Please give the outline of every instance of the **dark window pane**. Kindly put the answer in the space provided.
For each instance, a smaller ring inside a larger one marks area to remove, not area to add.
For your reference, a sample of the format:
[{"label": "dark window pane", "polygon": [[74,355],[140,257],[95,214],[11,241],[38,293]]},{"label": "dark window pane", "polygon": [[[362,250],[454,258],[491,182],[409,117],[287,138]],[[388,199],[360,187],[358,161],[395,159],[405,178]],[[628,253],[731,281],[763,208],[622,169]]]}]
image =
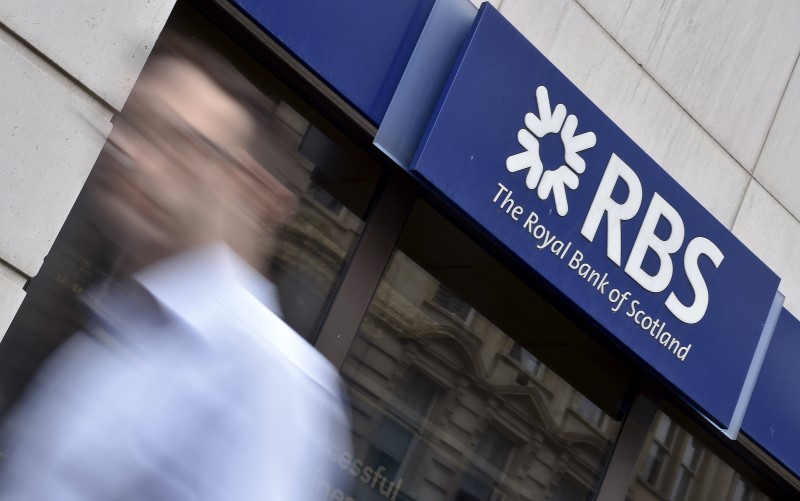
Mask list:
[{"label": "dark window pane", "polygon": [[477,455],[486,461],[495,468],[502,471],[504,469],[512,451],[513,445],[510,440],[494,429],[490,427],[483,433],[475,451]]},{"label": "dark window pane", "polygon": [[[387,267],[341,370],[351,396],[355,456],[374,468],[383,468],[389,481],[401,486],[397,498],[429,501],[529,499],[587,499],[596,489],[618,429],[617,409],[607,404],[614,416],[559,375],[560,369],[574,363],[574,351],[554,342],[556,349],[542,350],[534,347],[543,339],[578,340],[580,330],[528,289],[520,288],[517,277],[497,265],[464,236],[448,234],[431,245],[431,236],[454,231],[422,202],[415,207],[401,237],[401,244]],[[530,344],[524,345],[494,323],[522,313],[530,321],[510,324],[512,330],[524,331]],[[357,499],[380,499],[380,492],[370,483],[356,482]],[[392,448],[386,441],[398,435],[397,428],[411,434],[407,447]],[[587,384],[607,381],[605,369],[575,379]],[[489,295],[483,282],[503,278]],[[559,370],[550,367],[543,356],[555,361]],[[578,404],[589,418],[583,417],[574,406]],[[592,358],[599,361],[603,356],[594,351]],[[604,391],[606,397],[615,397],[615,391]],[[484,313],[485,308],[495,312],[491,318]],[[513,291],[513,299],[503,292]]]},{"label": "dark window pane", "polygon": [[674,501],[702,500],[707,501],[731,501],[740,499],[751,501],[765,501],[767,497],[741,478],[734,470],[663,412],[658,413],[646,442],[647,453],[640,458],[635,478],[629,490],[631,501],[644,501],[656,498]]},{"label": "dark window pane", "polygon": [[436,290],[433,298],[433,302],[463,321],[467,321],[472,308],[465,302],[445,287],[440,285]]},{"label": "dark window pane", "polygon": [[592,498],[592,494],[590,490],[585,487],[578,484],[574,481],[570,479],[563,479],[559,484],[554,494],[553,499],[555,501],[587,501]]},{"label": "dark window pane", "polygon": [[[199,40],[213,47],[236,66],[262,93],[259,105],[251,107],[258,137],[248,152],[267,170],[299,198],[293,217],[275,234],[264,234],[260,245],[263,251],[257,266],[276,285],[283,318],[302,336],[313,339],[347,258],[361,231],[364,217],[383,170],[364,153],[288,89],[269,71],[233,43],[212,24],[185,2],[180,2],[172,13],[166,31],[180,33],[190,40]],[[100,294],[118,274],[120,250],[100,233],[95,224],[96,211],[87,193],[82,193],[68,218],[40,272],[27,287],[27,297],[0,346],[0,409],[5,410],[13,403],[43,360],[65,339],[84,326],[83,296],[88,289]],[[92,173],[86,186],[96,177]]]}]

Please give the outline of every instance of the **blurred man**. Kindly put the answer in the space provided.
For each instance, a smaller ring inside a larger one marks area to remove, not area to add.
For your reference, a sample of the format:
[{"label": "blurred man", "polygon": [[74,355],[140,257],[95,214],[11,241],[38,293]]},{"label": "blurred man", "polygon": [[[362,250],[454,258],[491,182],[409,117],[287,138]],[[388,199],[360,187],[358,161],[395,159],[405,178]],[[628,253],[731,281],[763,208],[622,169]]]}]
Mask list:
[{"label": "blurred man", "polygon": [[123,285],[105,289],[92,300],[92,325],[66,343],[46,366],[13,419],[10,452],[0,488],[1,500],[149,500],[301,501],[313,499],[319,485],[335,485],[339,468],[328,460],[331,445],[347,450],[347,425],[336,372],[325,359],[279,319],[274,287],[250,266],[261,263],[263,242],[290,214],[295,198],[251,158],[247,151],[256,134],[255,121],[235,93],[248,83],[213,54],[203,54],[205,67],[171,53],[154,57],[120,114],[96,168],[94,189],[100,224],[125,253]]}]

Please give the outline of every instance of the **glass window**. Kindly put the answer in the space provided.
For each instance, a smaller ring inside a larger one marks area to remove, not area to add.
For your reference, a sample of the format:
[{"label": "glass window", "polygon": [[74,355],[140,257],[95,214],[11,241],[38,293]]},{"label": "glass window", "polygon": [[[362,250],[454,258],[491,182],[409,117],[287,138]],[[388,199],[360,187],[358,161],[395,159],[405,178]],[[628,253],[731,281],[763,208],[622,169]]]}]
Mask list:
[{"label": "glass window", "polygon": [[759,493],[753,486],[737,475],[736,479],[734,483],[733,491],[730,498],[731,501],[753,501],[758,498]]},{"label": "glass window", "polygon": [[510,354],[511,358],[517,361],[520,365],[520,366],[527,375],[538,378],[541,377],[544,371],[544,364],[529,352],[522,347],[519,343],[515,343],[511,350]]},{"label": "glass window", "polygon": [[[277,233],[263,239],[264,254],[260,269],[276,286],[283,318],[299,333],[310,340],[314,338],[340,274],[359,235],[374,192],[383,171],[372,159],[292,92],[267,70],[185,2],[177,2],[165,32],[178,33],[191,42],[198,40],[212,47],[241,71],[262,94],[259,103],[250,107],[257,126],[257,139],[249,152],[264,167],[297,195],[298,203],[293,216]],[[117,277],[120,252],[95,226],[92,203],[87,193],[82,193],[73,209],[40,272],[28,285],[26,299],[0,346],[0,409],[6,410],[18,396],[42,361],[64,340],[85,324],[83,299],[86,291],[100,292]]]},{"label": "glass window", "polygon": [[501,484],[503,475],[510,458],[514,446],[511,440],[490,426],[482,433],[477,446],[473,452],[471,463],[456,495],[456,499],[489,501],[502,498]]},{"label": "glass window", "polygon": [[560,481],[553,497],[553,501],[587,501],[592,499],[592,493],[583,486],[568,478],[565,478]]},{"label": "glass window", "polygon": [[669,454],[672,440],[675,430],[675,426],[670,418],[661,413],[657,420],[654,434],[645,460],[639,472],[640,477],[651,486],[657,486],[667,458]]},{"label": "glass window", "polygon": [[762,501],[769,498],[745,480],[734,470],[663,412],[659,412],[646,440],[644,450],[648,452],[640,457],[634,482],[629,491],[631,501],[639,501],[655,499],[668,499],[672,501],[684,501],[700,499],[710,501],[757,500]]},{"label": "glass window", "polygon": [[433,302],[460,320],[466,323],[469,319],[472,309],[467,303],[458,297],[447,288],[440,284],[437,288],[433,298]]},{"label": "glass window", "polygon": [[674,489],[671,498],[674,501],[681,501],[686,499],[695,475],[696,468],[702,450],[695,446],[695,441],[692,437],[686,444],[678,471],[678,475],[674,484]]},{"label": "glass window", "polygon": [[[586,335],[533,292],[422,201],[415,206],[341,370],[351,398],[355,458],[386,478],[353,477],[352,490],[356,499],[386,499],[423,500],[584,499],[594,494],[619,428],[619,409],[609,402],[621,402],[628,378],[620,376],[620,386],[610,383],[603,370],[589,371],[569,382],[559,372],[576,361],[569,356],[604,359],[579,337]],[[596,401],[580,390],[591,379],[604,383],[604,403]],[[614,375],[620,369],[609,361],[608,372]],[[492,294],[486,294],[486,280],[492,280]],[[440,236],[432,246],[430,235]],[[576,408],[581,396],[586,402]],[[508,331],[521,335],[512,339]]]},{"label": "glass window", "polygon": [[474,453],[490,467],[500,471],[504,470],[512,451],[513,446],[512,441],[490,426],[482,434]]},{"label": "glass window", "polygon": [[590,400],[583,395],[576,395],[576,404],[575,406],[578,413],[591,424],[598,427],[602,425],[604,417],[603,411]]}]

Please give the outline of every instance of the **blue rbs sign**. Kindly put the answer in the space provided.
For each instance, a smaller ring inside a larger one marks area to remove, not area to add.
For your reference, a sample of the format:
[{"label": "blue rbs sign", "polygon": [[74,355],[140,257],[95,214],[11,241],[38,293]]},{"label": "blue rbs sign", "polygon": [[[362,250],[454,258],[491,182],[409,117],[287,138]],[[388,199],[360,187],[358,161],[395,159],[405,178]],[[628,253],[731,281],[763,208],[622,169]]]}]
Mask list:
[{"label": "blue rbs sign", "polygon": [[435,0],[410,0],[398,1],[350,0],[342,2],[333,2],[329,0],[230,0],[239,8],[289,50],[373,122],[380,124],[433,5]]},{"label": "blue rbs sign", "polygon": [[722,426],[729,426],[778,286],[779,278],[671,178],[496,11],[484,3],[468,37],[417,152],[413,169],[552,285],[556,287]]}]

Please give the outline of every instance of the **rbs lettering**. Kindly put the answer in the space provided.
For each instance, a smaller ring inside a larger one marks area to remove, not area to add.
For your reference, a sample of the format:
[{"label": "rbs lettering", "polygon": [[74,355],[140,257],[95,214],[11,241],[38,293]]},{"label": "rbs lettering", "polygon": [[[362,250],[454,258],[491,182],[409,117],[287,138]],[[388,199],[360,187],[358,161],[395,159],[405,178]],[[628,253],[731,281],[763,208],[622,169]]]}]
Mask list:
[{"label": "rbs lettering", "polygon": [[[657,191],[651,199],[632,249],[623,270],[640,285],[650,292],[658,293],[668,289],[673,275],[672,255],[683,247],[685,233],[684,224],[680,215]],[[607,255],[617,266],[622,266],[621,246],[622,222],[633,219],[641,208],[643,195],[641,182],[635,172],[616,155],[612,154],[581,230],[581,234],[592,243],[605,215],[607,222]],[[716,245],[704,237],[696,237],[687,244],[683,260],[684,270],[694,293],[694,301],[687,305],[671,291],[665,303],[668,309],[680,320],[688,324],[695,324],[703,318],[709,304],[709,293],[707,285],[698,265],[700,256],[707,256],[717,269],[725,257]],[[654,252],[660,262],[657,271],[651,275],[641,267],[648,251]],[[628,190],[627,198],[620,203],[611,197],[618,182],[624,182]],[[656,227],[662,218],[669,224],[670,232],[665,240],[656,235]]]}]

